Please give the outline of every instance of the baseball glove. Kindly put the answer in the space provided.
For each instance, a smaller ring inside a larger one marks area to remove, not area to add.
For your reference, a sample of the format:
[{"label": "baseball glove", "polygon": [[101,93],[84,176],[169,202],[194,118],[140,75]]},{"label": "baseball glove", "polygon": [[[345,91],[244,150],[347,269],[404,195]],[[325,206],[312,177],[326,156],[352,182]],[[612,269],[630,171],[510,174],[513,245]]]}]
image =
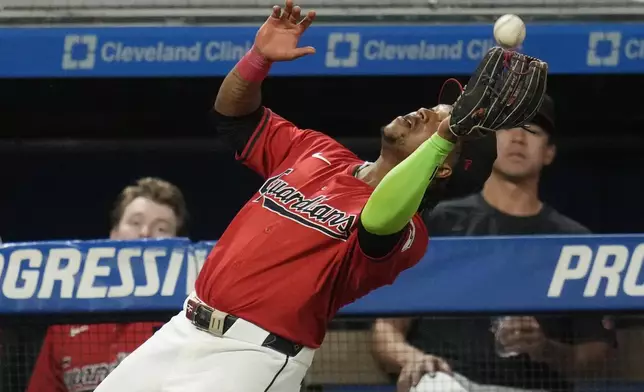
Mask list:
[{"label": "baseball glove", "polygon": [[450,123],[450,131],[457,136],[482,136],[493,131],[521,127],[535,116],[542,103],[546,89],[548,69],[547,63],[532,57],[498,47],[494,47],[488,51],[453,106]]}]

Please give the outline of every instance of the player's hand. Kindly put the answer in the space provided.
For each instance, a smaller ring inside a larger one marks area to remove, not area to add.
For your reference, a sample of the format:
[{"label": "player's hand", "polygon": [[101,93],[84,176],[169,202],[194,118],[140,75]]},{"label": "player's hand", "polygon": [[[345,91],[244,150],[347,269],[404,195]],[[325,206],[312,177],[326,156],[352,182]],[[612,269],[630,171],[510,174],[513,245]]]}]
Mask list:
[{"label": "player's hand", "polygon": [[500,342],[508,351],[528,354],[533,360],[538,361],[542,358],[544,349],[548,341],[537,320],[533,317],[512,317],[504,321],[503,329],[500,330],[498,338]]},{"label": "player's hand", "polygon": [[444,139],[452,142],[456,142],[459,138],[451,132],[449,128],[451,115],[442,120],[437,130],[438,135],[442,137]]},{"label": "player's hand", "polygon": [[300,38],[313,21],[316,15],[315,11],[309,11],[303,19],[301,16],[301,8],[294,5],[292,0],[286,0],[284,7],[274,6],[272,14],[257,32],[255,40],[254,47],[260,54],[270,61],[287,61],[299,58],[303,56],[316,53],[314,47],[297,47]]},{"label": "player's hand", "polygon": [[413,387],[417,386],[423,376],[426,374],[433,376],[436,372],[443,372],[451,374],[451,369],[448,363],[441,358],[431,355],[424,355],[415,357],[406,363],[402,369],[397,384],[397,392],[408,392]]}]

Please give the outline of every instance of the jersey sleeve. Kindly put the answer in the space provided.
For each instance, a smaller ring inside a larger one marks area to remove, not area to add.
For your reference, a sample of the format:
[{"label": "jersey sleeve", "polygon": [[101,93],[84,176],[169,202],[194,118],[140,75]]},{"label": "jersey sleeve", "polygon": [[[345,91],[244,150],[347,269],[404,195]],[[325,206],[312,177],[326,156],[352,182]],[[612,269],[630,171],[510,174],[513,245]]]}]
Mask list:
[{"label": "jersey sleeve", "polygon": [[423,258],[427,249],[429,239],[426,227],[419,214],[415,214],[405,229],[398,242],[389,253],[379,258],[369,257],[362,249],[358,240],[357,229],[353,232],[349,240],[350,253],[349,258],[349,272],[348,283],[355,298],[346,298],[345,304],[359,298],[380,287],[392,284],[401,272],[414,266]]},{"label": "jersey sleeve", "polygon": [[62,370],[59,366],[55,358],[54,348],[56,343],[55,338],[60,331],[56,331],[55,327],[49,327],[32,373],[27,390],[27,392],[67,392],[64,383],[62,375]]},{"label": "jersey sleeve", "polygon": [[264,107],[261,119],[241,152],[236,154],[236,159],[255,171],[264,177],[268,177],[288,157],[301,151],[299,147],[304,142],[315,142],[311,139],[327,138],[317,132],[301,129],[273,112],[269,109]]},{"label": "jersey sleeve", "polygon": [[210,113],[210,122],[214,129],[214,133],[226,148],[227,147],[236,153],[240,153],[244,148],[263,117],[264,111],[263,107],[260,107],[252,113],[246,115],[234,117],[224,115],[213,109]]}]

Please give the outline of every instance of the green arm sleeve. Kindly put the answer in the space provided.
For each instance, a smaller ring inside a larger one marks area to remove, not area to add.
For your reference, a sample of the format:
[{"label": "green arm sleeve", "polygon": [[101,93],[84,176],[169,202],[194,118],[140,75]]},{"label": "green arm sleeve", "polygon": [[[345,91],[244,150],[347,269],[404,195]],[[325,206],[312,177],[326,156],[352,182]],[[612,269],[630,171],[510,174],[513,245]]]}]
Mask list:
[{"label": "green arm sleeve", "polygon": [[361,214],[361,223],[367,232],[377,235],[390,235],[401,231],[407,224],[417,211],[427,188],[439,167],[443,164],[448,155],[454,147],[454,143],[449,142],[435,133],[410,155],[387,174],[378,185],[368,200]]}]

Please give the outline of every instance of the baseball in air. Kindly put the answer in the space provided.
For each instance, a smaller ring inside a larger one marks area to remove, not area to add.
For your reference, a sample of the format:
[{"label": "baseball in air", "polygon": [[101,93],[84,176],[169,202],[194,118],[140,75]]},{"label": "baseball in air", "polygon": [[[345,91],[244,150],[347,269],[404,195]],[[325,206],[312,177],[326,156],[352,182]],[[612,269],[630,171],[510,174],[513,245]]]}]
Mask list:
[{"label": "baseball in air", "polygon": [[494,26],[494,35],[495,39],[500,46],[506,49],[514,49],[519,47],[523,42],[526,36],[526,26],[523,20],[519,16],[512,14],[506,14],[497,19]]}]

